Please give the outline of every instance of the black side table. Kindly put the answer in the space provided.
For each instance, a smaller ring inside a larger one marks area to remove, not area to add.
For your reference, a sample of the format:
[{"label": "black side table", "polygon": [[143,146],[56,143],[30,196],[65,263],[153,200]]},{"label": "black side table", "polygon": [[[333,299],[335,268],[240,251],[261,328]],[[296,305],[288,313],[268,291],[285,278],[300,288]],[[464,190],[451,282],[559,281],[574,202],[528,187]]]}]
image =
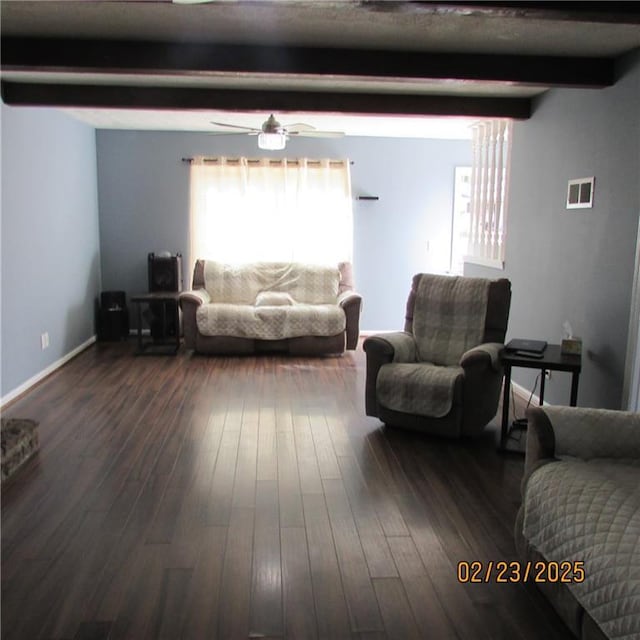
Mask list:
[{"label": "black side table", "polygon": [[576,406],[578,389],[579,377],[581,370],[581,356],[562,354],[560,345],[549,343],[540,358],[521,355],[515,352],[504,351],[501,359],[504,370],[504,381],[502,411],[502,420],[500,446],[500,451],[506,451],[506,443],[509,433],[509,403],[511,387],[511,370],[514,366],[526,368],[537,369],[541,371],[540,381],[541,379],[539,400],[541,406],[544,400],[545,382],[545,370],[570,372],[572,374],[570,400],[570,406]]},{"label": "black side table", "polygon": [[[138,348],[137,354],[158,354],[175,355],[180,347],[180,319],[179,300],[180,292],[154,292],[131,296],[130,301],[137,306],[138,330],[137,328]],[[159,334],[149,341],[143,341],[142,332],[142,306],[145,302],[151,309],[152,304],[154,309],[161,308],[160,317]],[[168,326],[172,327],[172,336],[168,330]]]}]

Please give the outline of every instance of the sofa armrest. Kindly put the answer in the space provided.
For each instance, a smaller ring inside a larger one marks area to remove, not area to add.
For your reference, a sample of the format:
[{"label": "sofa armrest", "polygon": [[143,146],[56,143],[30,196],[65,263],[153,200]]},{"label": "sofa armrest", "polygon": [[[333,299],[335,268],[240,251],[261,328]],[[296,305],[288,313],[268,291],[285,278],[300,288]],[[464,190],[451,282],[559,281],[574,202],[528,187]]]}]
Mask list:
[{"label": "sofa armrest", "polygon": [[523,488],[532,472],[543,464],[564,457],[575,457],[586,461],[601,458],[613,459],[640,465],[640,414],[618,410],[555,406],[534,407],[527,410],[528,427]]},{"label": "sofa armrest", "polygon": [[553,427],[545,411],[540,407],[530,407],[526,412],[528,423],[526,437],[525,460],[525,466],[523,478],[521,483],[522,495],[524,495],[524,489],[529,478],[536,469],[544,464],[558,459],[555,456],[555,440],[553,431]]},{"label": "sofa armrest", "polygon": [[[640,461],[640,414],[632,412],[604,409],[551,406],[537,409],[545,415],[553,438],[552,443],[554,456],[572,456],[587,460],[598,458],[608,458]],[[538,421],[543,419],[535,415],[539,412],[530,411]]]},{"label": "sofa armrest", "polygon": [[179,297],[180,306],[184,309],[184,304],[193,304],[196,306],[209,303],[211,299],[209,295],[205,289],[195,289],[197,290],[192,290],[181,293]]},{"label": "sofa armrest", "polygon": [[362,304],[362,298],[358,293],[351,291],[345,291],[338,295],[337,302],[339,306],[343,309],[346,319],[346,348],[350,350],[356,350],[359,337],[359,323]]},{"label": "sofa armrest", "polygon": [[197,309],[202,305],[210,302],[210,295],[203,289],[197,289],[181,293],[179,297],[179,303],[183,313],[182,321],[184,341],[185,347],[189,349],[195,349],[198,335],[196,316]]},{"label": "sofa armrest", "polygon": [[393,332],[395,333],[380,334],[368,337],[363,344],[363,348],[366,354],[365,408],[366,415],[373,416],[378,416],[376,386],[379,369],[385,364],[393,362],[416,362],[416,347],[413,335],[406,332]]},{"label": "sofa armrest", "polygon": [[494,371],[500,371],[502,367],[500,358],[505,345],[498,343],[484,343],[466,351],[462,356],[460,360],[460,366],[466,368],[478,364],[489,364]]},{"label": "sofa armrest", "polygon": [[340,306],[344,306],[348,304],[354,304],[357,300],[357,304],[361,304],[362,299],[360,294],[356,292],[351,290],[347,290],[337,295],[337,302]]}]

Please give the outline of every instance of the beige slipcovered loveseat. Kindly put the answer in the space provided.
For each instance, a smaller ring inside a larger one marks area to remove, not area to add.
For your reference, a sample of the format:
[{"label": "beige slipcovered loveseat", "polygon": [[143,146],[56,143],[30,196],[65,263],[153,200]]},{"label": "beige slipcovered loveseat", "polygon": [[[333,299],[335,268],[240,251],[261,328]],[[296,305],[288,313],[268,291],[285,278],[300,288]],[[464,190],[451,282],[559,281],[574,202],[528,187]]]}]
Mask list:
[{"label": "beige slipcovered loveseat", "polygon": [[358,341],[361,298],[354,290],[351,263],[341,263],[335,267],[295,263],[261,262],[233,265],[207,260],[198,260],[195,265],[192,290],[180,294],[180,304],[183,314],[184,346],[197,352],[211,354],[248,354],[263,351],[278,351],[296,355],[317,355],[341,353],[346,349],[355,349]]},{"label": "beige slipcovered loveseat", "polygon": [[529,562],[531,579],[545,594],[576,637],[582,640],[630,640],[640,638],[640,414],[611,410],[567,407],[529,408],[525,472],[522,484],[523,501],[515,526],[516,543],[525,571]]}]

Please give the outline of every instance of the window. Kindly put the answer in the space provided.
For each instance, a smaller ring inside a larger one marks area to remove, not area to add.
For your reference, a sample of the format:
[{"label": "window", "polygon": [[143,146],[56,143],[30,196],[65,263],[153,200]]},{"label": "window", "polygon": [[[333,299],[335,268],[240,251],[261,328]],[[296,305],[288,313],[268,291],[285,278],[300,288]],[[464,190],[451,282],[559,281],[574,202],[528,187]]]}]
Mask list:
[{"label": "window", "polygon": [[511,120],[500,119],[481,121],[472,126],[472,144],[473,154],[471,178],[471,208],[468,253],[465,257],[465,261],[502,269],[504,265],[504,258],[507,223],[507,205],[512,127]]},{"label": "window", "polygon": [[297,261],[320,264],[336,264],[341,261],[352,261],[353,229],[349,165],[348,161],[227,158],[195,158],[191,164],[191,261],[201,258],[233,263],[260,261]]}]

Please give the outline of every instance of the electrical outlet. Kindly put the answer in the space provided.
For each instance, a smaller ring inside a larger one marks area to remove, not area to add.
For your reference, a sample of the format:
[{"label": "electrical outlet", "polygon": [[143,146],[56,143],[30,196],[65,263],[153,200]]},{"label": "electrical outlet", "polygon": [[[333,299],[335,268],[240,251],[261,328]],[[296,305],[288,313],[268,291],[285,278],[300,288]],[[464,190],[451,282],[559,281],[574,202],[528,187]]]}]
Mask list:
[{"label": "electrical outlet", "polygon": [[544,373],[545,373],[545,378],[546,380],[550,380],[551,378],[551,371],[552,370],[546,369]]},{"label": "electrical outlet", "polygon": [[49,346],[49,336],[48,332],[45,332],[41,334],[41,349],[44,350],[48,348]]}]

